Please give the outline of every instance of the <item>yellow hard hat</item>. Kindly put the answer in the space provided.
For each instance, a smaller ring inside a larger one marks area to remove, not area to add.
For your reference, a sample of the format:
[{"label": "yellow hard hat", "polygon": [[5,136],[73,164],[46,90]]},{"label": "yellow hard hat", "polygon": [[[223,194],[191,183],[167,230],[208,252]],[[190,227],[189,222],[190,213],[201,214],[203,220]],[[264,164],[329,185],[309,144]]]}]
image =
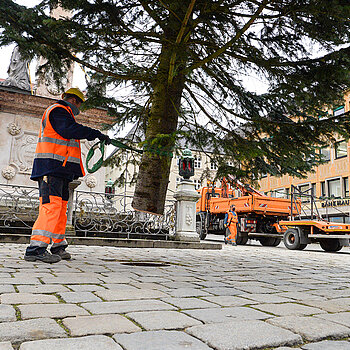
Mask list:
[{"label": "yellow hard hat", "polygon": [[74,95],[78,97],[84,102],[86,101],[85,97],[82,91],[78,88],[70,88],[62,94],[62,98],[64,98],[65,94],[70,94]]}]

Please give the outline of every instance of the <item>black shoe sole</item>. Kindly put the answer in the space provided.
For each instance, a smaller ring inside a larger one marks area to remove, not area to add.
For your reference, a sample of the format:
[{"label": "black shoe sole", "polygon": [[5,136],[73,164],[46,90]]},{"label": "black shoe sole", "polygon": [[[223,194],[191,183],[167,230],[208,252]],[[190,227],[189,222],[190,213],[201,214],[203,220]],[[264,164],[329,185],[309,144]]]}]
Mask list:
[{"label": "black shoe sole", "polygon": [[61,259],[53,261],[49,261],[44,259],[41,259],[37,256],[32,256],[28,255],[30,256],[25,255],[24,258],[25,261],[32,262],[38,261],[51,264],[53,263],[57,263],[57,262],[61,261]]}]

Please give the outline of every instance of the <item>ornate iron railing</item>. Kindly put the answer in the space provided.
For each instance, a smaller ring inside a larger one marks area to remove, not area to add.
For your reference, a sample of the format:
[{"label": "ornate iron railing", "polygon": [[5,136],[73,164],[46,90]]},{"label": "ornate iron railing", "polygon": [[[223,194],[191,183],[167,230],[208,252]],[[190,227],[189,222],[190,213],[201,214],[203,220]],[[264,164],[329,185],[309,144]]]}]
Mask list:
[{"label": "ornate iron railing", "polygon": [[132,209],[131,205],[132,197],[128,196],[91,192],[75,191],[75,206],[73,214],[73,224],[77,232],[82,232],[86,235],[94,234],[111,236],[122,235],[129,238],[133,235],[164,235],[167,237],[175,233],[175,224],[176,220],[175,209],[175,201],[166,201],[165,210],[162,216],[139,212]]},{"label": "ornate iron railing", "polygon": [[21,230],[30,230],[38,214],[39,202],[39,192],[37,187],[28,186],[12,185],[0,184],[0,229],[7,232],[14,229]]},{"label": "ornate iron railing", "polygon": [[[161,216],[134,211],[131,207],[132,196],[115,195],[93,192],[75,191],[73,198],[72,209],[72,223],[78,235],[108,237],[120,237],[131,238],[137,236],[157,237],[161,236],[167,238],[175,233],[175,224],[176,220],[175,201],[167,201],[165,208],[164,215]],[[0,232],[13,233],[30,233],[33,224],[38,214],[39,202],[39,192],[37,187],[28,186],[0,184]]]}]

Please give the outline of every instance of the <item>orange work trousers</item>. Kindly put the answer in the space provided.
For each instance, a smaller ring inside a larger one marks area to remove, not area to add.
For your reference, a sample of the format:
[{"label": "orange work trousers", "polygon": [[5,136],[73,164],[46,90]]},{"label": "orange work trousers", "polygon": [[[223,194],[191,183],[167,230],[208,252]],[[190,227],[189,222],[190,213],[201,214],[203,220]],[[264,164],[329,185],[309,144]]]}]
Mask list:
[{"label": "orange work trousers", "polygon": [[37,248],[43,249],[52,243],[52,249],[60,246],[64,247],[68,246],[65,236],[65,232],[67,219],[67,214],[66,214],[69,195],[69,180],[48,175],[43,177],[38,180],[39,184],[39,196],[40,198],[39,213],[38,217],[33,226],[29,249],[34,250]]},{"label": "orange work trousers", "polygon": [[230,240],[231,240],[235,242],[236,241],[237,231],[237,223],[235,222],[231,222],[229,226],[227,227],[227,231],[228,229],[230,234],[226,237]]}]

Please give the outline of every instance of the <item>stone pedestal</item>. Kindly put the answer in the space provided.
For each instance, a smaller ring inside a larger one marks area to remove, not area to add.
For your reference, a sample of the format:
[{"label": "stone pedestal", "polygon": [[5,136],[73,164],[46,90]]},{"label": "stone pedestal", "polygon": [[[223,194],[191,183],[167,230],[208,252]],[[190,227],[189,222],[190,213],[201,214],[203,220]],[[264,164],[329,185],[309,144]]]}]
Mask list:
[{"label": "stone pedestal", "polygon": [[196,190],[193,182],[190,180],[181,179],[183,180],[178,184],[176,192],[174,196],[177,201],[176,206],[177,212],[176,231],[174,239],[180,241],[192,241],[199,242],[199,237],[196,231],[196,203],[200,196]]},{"label": "stone pedestal", "polygon": [[69,183],[69,198],[67,206],[67,215],[66,232],[65,230],[66,235],[72,236],[76,235],[76,234],[72,221],[73,211],[74,191],[81,183],[81,181],[79,180],[75,180]]}]

